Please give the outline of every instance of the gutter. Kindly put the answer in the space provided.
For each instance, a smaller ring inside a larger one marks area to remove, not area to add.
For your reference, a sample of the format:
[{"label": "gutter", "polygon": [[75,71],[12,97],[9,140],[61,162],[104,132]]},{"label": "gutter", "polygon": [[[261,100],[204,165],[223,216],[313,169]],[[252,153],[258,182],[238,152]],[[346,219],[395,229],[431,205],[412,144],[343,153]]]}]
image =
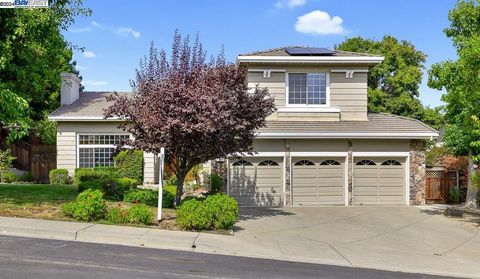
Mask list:
[{"label": "gutter", "polygon": [[50,116],[49,115],[48,120],[55,121],[123,121],[123,120],[117,117],[107,118],[106,119],[103,117],[97,116],[99,117],[91,116]]},{"label": "gutter", "polygon": [[430,139],[434,137],[438,137],[440,135],[434,132],[416,133],[282,133],[262,132],[257,133],[257,138],[267,139],[288,138],[340,138],[344,138],[349,139],[353,138],[358,139]]},{"label": "gutter", "polygon": [[246,63],[250,62],[269,63],[315,63],[319,64],[324,63],[356,64],[376,64],[381,63],[384,59],[384,57],[377,56],[375,57],[370,56],[366,57],[350,57],[328,56],[289,56],[237,56],[237,61]]}]

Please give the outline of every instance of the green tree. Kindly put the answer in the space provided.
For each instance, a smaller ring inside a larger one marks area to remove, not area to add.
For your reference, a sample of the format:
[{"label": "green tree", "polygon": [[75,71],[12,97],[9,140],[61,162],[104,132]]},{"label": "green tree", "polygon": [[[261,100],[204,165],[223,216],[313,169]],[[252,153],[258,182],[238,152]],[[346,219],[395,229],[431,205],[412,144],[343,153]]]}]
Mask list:
[{"label": "green tree", "polygon": [[[432,65],[429,71],[429,86],[440,90],[444,89],[446,93],[442,95],[442,100],[446,103],[445,110],[445,117],[447,122],[444,140],[446,146],[457,155],[469,155],[469,173],[474,174],[474,161],[480,162],[480,138],[478,118],[480,114],[480,9],[479,1],[468,0],[460,0],[449,13],[450,26],[443,30],[447,37],[451,39],[457,51],[457,61],[449,60]],[[468,184],[466,206],[477,208],[477,195],[478,189],[474,186],[470,174]]]},{"label": "green tree", "polygon": [[409,42],[404,40],[400,41],[394,37],[390,36],[385,36],[382,40],[378,41],[357,37],[348,39],[335,47],[340,50],[380,55],[385,57],[384,61],[371,69],[368,76],[368,107],[369,111],[389,113],[409,117],[423,121],[435,128],[439,128],[442,124],[442,117],[439,109],[424,108],[424,107],[418,98],[419,94],[419,88],[422,78],[422,71],[424,67],[426,56],[423,52],[418,50]]},{"label": "green tree", "polygon": [[8,139],[13,140],[21,137],[28,133],[28,129],[34,121],[45,119],[45,115],[59,106],[60,76],[61,71],[76,72],[72,61],[72,46],[66,41],[61,32],[67,30],[77,16],[82,15],[88,15],[92,12],[82,6],[82,0],[50,0],[51,7],[47,9],[0,9],[0,130],[3,126],[9,130]]}]

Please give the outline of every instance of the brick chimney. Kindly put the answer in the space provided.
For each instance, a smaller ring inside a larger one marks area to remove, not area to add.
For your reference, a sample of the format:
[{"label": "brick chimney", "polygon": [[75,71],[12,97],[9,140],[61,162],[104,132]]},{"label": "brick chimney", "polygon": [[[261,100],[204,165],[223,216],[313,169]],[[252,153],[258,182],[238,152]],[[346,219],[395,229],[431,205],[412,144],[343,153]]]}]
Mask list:
[{"label": "brick chimney", "polygon": [[61,73],[61,81],[62,79],[61,88],[61,104],[64,105],[69,105],[79,99],[80,80],[75,74],[71,73]]}]

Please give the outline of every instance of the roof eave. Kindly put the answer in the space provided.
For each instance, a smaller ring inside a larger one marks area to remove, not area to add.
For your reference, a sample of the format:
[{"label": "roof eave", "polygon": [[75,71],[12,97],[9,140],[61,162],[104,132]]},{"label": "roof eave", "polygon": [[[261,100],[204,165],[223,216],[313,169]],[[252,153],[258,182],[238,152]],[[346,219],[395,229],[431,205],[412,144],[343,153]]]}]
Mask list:
[{"label": "roof eave", "polygon": [[48,118],[49,120],[58,122],[59,121],[93,121],[91,122],[100,121],[123,121],[123,119],[116,117],[106,118],[99,116],[98,117],[94,116],[49,116]]},{"label": "roof eave", "polygon": [[384,57],[377,56],[375,57],[350,57],[328,56],[237,56],[237,62],[244,63],[313,63],[317,64],[328,63],[351,64],[377,64],[381,63],[384,59]]},{"label": "roof eave", "polygon": [[284,138],[337,138],[360,139],[431,139],[435,138],[439,136],[439,134],[434,132],[427,132],[405,133],[319,133],[307,132],[303,133],[293,132],[281,132],[277,133],[273,132],[257,132],[257,138],[267,139]]}]

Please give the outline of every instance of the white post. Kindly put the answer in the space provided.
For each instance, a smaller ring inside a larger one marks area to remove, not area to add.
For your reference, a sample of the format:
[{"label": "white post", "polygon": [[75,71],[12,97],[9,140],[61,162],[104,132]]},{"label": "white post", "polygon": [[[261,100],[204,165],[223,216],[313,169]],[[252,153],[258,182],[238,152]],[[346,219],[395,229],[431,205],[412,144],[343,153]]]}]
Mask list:
[{"label": "white post", "polygon": [[165,152],[163,147],[162,146],[159,156],[159,176],[158,195],[158,203],[157,216],[157,220],[160,221],[162,220],[162,210],[163,190],[163,182],[164,168]]}]

